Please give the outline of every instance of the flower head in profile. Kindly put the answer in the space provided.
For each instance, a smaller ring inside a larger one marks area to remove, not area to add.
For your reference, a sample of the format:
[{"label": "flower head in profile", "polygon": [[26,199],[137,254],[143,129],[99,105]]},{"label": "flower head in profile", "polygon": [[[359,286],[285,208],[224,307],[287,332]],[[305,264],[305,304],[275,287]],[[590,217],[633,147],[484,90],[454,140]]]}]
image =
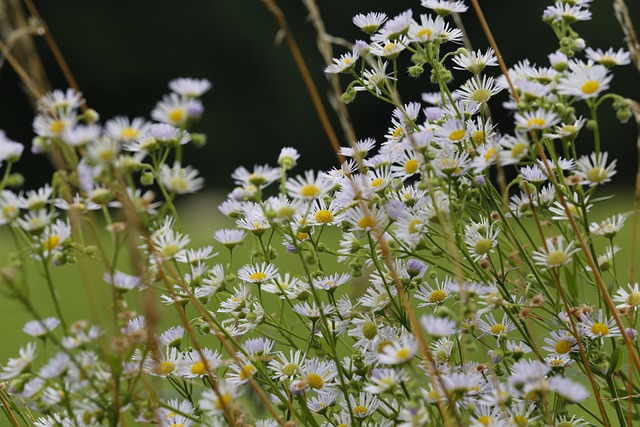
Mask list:
[{"label": "flower head in profile", "polygon": [[575,242],[571,241],[565,248],[564,239],[561,235],[560,237],[546,239],[546,245],[545,247],[533,252],[532,257],[535,264],[546,269],[553,268],[558,268],[568,264],[572,261],[572,255],[579,251],[579,248],[574,248]]}]

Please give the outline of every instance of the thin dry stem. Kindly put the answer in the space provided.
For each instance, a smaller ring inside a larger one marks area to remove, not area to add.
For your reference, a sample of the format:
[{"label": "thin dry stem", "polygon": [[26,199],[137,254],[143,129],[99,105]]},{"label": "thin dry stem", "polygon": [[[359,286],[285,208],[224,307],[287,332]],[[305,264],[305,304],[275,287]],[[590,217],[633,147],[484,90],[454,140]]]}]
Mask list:
[{"label": "thin dry stem", "polygon": [[630,261],[628,271],[628,282],[633,284],[634,280],[635,264],[637,260],[636,254],[638,231],[638,222],[640,206],[640,104],[632,100],[631,106],[631,110],[634,116],[636,123],[638,135],[637,136],[637,164],[638,170],[636,176],[634,201],[633,205],[632,226],[630,256]]},{"label": "thin dry stem", "polygon": [[273,16],[280,29],[280,35],[286,42],[294,58],[295,62],[304,81],[306,87],[310,95],[316,111],[321,122],[324,131],[329,140],[338,160],[340,165],[345,161],[344,157],[340,154],[340,143],[331,124],[320,96],[314,83],[308,68],[294,38],[289,30],[287,22],[285,17],[281,10],[273,0],[262,0],[266,8]]},{"label": "thin dry stem", "polygon": [[624,0],[614,0],[613,4],[615,15],[626,37],[627,44],[636,69],[640,72],[640,45],[626,4]]}]

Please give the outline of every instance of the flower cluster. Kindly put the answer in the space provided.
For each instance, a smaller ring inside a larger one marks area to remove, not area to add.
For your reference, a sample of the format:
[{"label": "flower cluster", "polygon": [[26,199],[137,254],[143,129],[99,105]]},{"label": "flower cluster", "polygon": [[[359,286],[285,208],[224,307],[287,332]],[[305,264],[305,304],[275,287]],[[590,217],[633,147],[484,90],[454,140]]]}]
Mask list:
[{"label": "flower cluster", "polygon": [[[560,1],[544,10],[543,18],[559,37],[560,47],[542,67],[523,59],[501,77],[493,49],[471,51],[462,47],[463,33],[448,17],[468,10],[463,1],[422,0],[423,13],[416,17],[411,9],[389,19],[384,13],[357,14],[352,20],[370,39],[356,41],[352,51],[334,59],[325,71],[351,78],[342,100],[350,103],[362,91],[393,105],[387,135],[355,141],[338,153],[347,160],[333,170],[294,172],[300,156],[295,148],[284,147],[275,163],[234,170],[235,187],[218,207],[236,226],[215,231],[209,244],[195,247],[181,225],[174,198],[203,188],[198,172],[181,161],[184,145],[204,142],[204,136],[188,131],[204,112],[199,97],[211,87],[207,80],[177,79],[147,119],[117,117],[100,124],[98,113],[87,108],[79,92],[54,91],[39,102],[33,149],[61,159],[60,171],[51,184],[22,194],[11,191],[10,165],[19,159],[23,147],[0,134],[0,166],[7,162],[7,172],[0,184],[0,223],[10,228],[21,251],[29,253],[47,280],[57,317],[45,317],[29,302],[28,287],[7,270],[0,278],[36,319],[24,325],[24,332],[50,346],[28,343],[1,370],[9,392],[43,415],[32,424],[38,427],[119,425],[122,412],[130,412],[136,420],[168,427],[235,425],[376,426],[580,426],[626,422],[624,400],[633,398],[639,365],[635,341],[640,292],[639,283],[622,283],[616,268],[614,240],[626,221],[624,214],[590,223],[595,191],[616,175],[616,163],[603,149],[595,111],[609,99],[622,122],[630,117],[630,100],[608,92],[614,66],[631,62],[628,52],[588,48],[570,24],[592,18],[588,1]],[[87,254],[103,268],[101,281],[112,290],[113,331],[81,321],[68,324],[52,283],[51,266],[64,266]],[[175,308],[178,321],[160,332],[152,309],[131,309],[128,294],[140,290]],[[93,211],[102,211],[113,243],[113,254],[88,246],[82,238]],[[430,80],[419,100],[401,104],[398,94],[404,57],[411,61],[407,73],[415,79],[430,69]],[[493,124],[490,113],[500,99],[513,118],[512,123]],[[576,143],[591,132],[594,151],[582,153],[588,143]],[[133,254],[133,272],[124,257],[127,250]],[[462,85],[453,83],[454,71],[463,77]],[[250,254],[237,248],[251,245]]]}]

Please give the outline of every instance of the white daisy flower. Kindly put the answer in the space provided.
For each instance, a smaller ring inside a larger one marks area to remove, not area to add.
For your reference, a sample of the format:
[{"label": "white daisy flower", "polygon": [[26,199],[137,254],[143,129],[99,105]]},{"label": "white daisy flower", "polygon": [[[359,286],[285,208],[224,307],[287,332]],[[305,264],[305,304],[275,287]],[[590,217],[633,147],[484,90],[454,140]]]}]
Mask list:
[{"label": "white daisy flower", "polygon": [[205,390],[202,394],[199,402],[199,406],[205,413],[215,415],[222,414],[225,408],[229,408],[240,393],[237,386],[220,379],[217,383],[217,391],[210,389]]},{"label": "white daisy flower", "polygon": [[127,274],[123,272],[115,270],[113,274],[108,273],[104,273],[103,278],[104,281],[120,291],[126,291],[138,288],[138,289],[142,289],[141,285],[141,281],[140,277]]},{"label": "white daisy flower", "polygon": [[335,63],[329,65],[324,69],[325,73],[335,74],[340,73],[347,73],[351,71],[355,66],[360,55],[356,52],[342,54],[339,58],[334,58],[331,60]]},{"label": "white daisy flower", "polygon": [[545,129],[553,126],[560,121],[559,117],[553,112],[539,108],[534,111],[528,111],[523,114],[519,113],[515,113],[515,122],[517,127],[526,130],[532,130]]},{"label": "white daisy flower", "polygon": [[606,319],[602,310],[599,310],[597,315],[593,313],[582,320],[579,326],[582,334],[594,339],[601,339],[614,337],[622,335],[613,317]]},{"label": "white daisy flower", "polygon": [[198,176],[198,171],[190,166],[189,165],[182,169],[180,162],[175,162],[172,168],[165,164],[162,165],[159,172],[159,179],[162,183],[171,193],[182,194],[194,193],[202,188],[204,184],[204,178]]},{"label": "white daisy flower", "polygon": [[590,20],[592,16],[591,11],[584,9],[579,5],[574,5],[567,3],[558,2],[555,4],[546,8],[543,14],[543,19],[548,19],[569,24],[580,21]]},{"label": "white daisy flower", "polygon": [[587,99],[597,97],[603,91],[609,88],[612,77],[609,73],[606,67],[598,64],[578,62],[573,62],[569,64],[571,72],[564,77],[561,77],[556,88],[559,94],[564,95],[574,96],[578,99]]},{"label": "white daisy flower", "polygon": [[541,347],[546,351],[561,355],[569,354],[567,353],[578,351],[577,341],[575,337],[568,332],[563,330],[556,330],[550,332],[550,337],[544,338],[544,342],[548,345]]},{"label": "white daisy flower", "polygon": [[81,93],[69,87],[66,91],[59,90],[57,89],[51,92],[46,93],[45,95],[38,100],[37,109],[41,112],[47,114],[54,115],[61,111],[66,112],[66,111],[75,110],[85,103]]},{"label": "white daisy flower", "polygon": [[455,334],[458,329],[455,322],[447,318],[438,317],[434,315],[424,315],[421,319],[421,324],[425,331],[430,335],[436,338],[439,338]]},{"label": "white daisy flower", "polygon": [[418,350],[418,345],[415,339],[409,334],[404,334],[400,339],[389,343],[385,345],[377,356],[379,362],[388,365],[397,365],[405,363],[411,360]]},{"label": "white daisy flower", "polygon": [[266,282],[276,277],[278,273],[278,269],[274,265],[269,263],[264,262],[260,265],[256,264],[243,266],[238,272],[238,278],[243,281],[248,282],[260,284],[261,283]]},{"label": "white daisy flower", "polygon": [[467,11],[467,7],[463,1],[435,0],[422,0],[421,5],[426,8],[433,10],[439,15],[445,16],[454,13],[463,13]]},{"label": "white daisy flower", "polygon": [[305,379],[307,386],[314,390],[319,391],[331,386],[338,373],[334,360],[322,360],[317,358],[313,358],[306,361],[303,369],[301,369],[301,377]]},{"label": "white daisy flower", "polygon": [[590,394],[582,384],[578,383],[559,375],[556,375],[548,380],[548,384],[549,388],[564,399],[571,403],[577,403],[591,396]]},{"label": "white daisy flower", "polygon": [[498,64],[495,54],[492,48],[488,48],[485,54],[480,50],[468,52],[464,54],[456,55],[451,59],[457,66],[452,68],[460,70],[467,70],[475,74],[479,74],[488,66],[497,66]]},{"label": "white daisy flower", "polygon": [[288,358],[282,353],[278,353],[275,358],[271,359],[268,364],[269,371],[272,371],[272,378],[282,381],[289,380],[299,377],[305,369],[305,364],[304,355],[300,350],[296,350],[290,349]]},{"label": "white daisy flower", "polygon": [[476,322],[478,327],[485,335],[491,335],[500,340],[507,334],[516,328],[506,314],[504,314],[501,322],[496,321],[493,314],[489,314],[486,319],[480,319]]},{"label": "white daisy flower", "polygon": [[411,23],[408,33],[408,40],[412,42],[424,43],[433,41],[438,39],[444,31],[445,23],[443,19],[439,16],[433,17],[427,14],[422,14],[420,17],[420,23],[414,22]]},{"label": "white daisy flower", "polygon": [[581,250],[578,248],[574,248],[575,241],[571,241],[565,248],[564,239],[561,235],[556,238],[553,237],[546,239],[546,248],[540,248],[539,250],[532,253],[532,257],[535,264],[546,269],[553,268],[557,268],[566,265],[572,261],[572,255]]},{"label": "white daisy flower", "polygon": [[637,282],[634,285],[628,284],[628,291],[622,287],[618,289],[613,299],[614,302],[618,302],[622,304],[617,305],[617,309],[630,309],[634,310],[640,307],[640,288]]},{"label": "white daisy flower", "polygon": [[622,228],[626,219],[626,215],[618,214],[611,217],[607,218],[599,223],[595,222],[592,222],[589,227],[589,231],[594,234],[610,239],[616,236],[617,234]]},{"label": "white daisy flower", "polygon": [[355,15],[352,20],[353,24],[360,28],[364,32],[370,35],[375,33],[381,25],[385,23],[387,19],[387,15],[384,13],[370,12],[365,15],[360,13]]},{"label": "white daisy flower", "polygon": [[575,174],[583,179],[582,180],[581,184],[590,186],[591,187],[603,184],[611,181],[611,177],[616,174],[615,168],[617,160],[615,159],[607,166],[608,152],[603,152],[599,154],[595,152],[588,156],[582,156],[576,162],[576,169]]},{"label": "white daisy flower", "polygon": [[2,373],[0,373],[0,380],[7,380],[15,377],[22,373],[30,371],[31,364],[35,358],[36,352],[36,343],[28,343],[25,347],[21,347],[19,351],[19,358],[10,358],[6,364],[2,366]]},{"label": "white daisy flower", "polygon": [[499,93],[502,89],[494,84],[494,78],[484,75],[481,82],[480,80],[474,78],[470,79],[463,85],[456,90],[459,94],[461,99],[465,101],[471,101],[480,104],[488,102],[491,97]]},{"label": "white daisy flower", "polygon": [[128,117],[122,116],[118,116],[106,122],[105,127],[106,134],[112,138],[124,142],[131,142],[146,133],[146,131],[150,124],[140,117],[135,118],[131,121]]},{"label": "white daisy flower", "polygon": [[[208,348],[200,348],[201,352],[195,349],[183,355],[183,359],[179,364],[177,370],[175,371],[175,375],[183,378],[194,378],[207,376],[209,372],[213,373],[222,363],[222,359],[221,355],[217,350],[213,351]],[[176,350],[174,347],[171,351]]]},{"label": "white daisy flower", "polygon": [[60,319],[53,317],[49,317],[41,320],[33,320],[26,322],[23,328],[23,332],[34,337],[44,337],[50,333],[61,323]]},{"label": "white daisy flower", "polygon": [[616,52],[613,48],[609,48],[605,53],[600,49],[594,50],[588,46],[585,50],[586,57],[590,60],[597,62],[602,65],[608,68],[618,65],[625,65],[631,63],[631,56],[629,52],[621,48]]},{"label": "white daisy flower", "polygon": [[168,87],[174,92],[180,95],[190,98],[196,98],[201,96],[211,88],[211,82],[206,79],[184,78],[178,78],[169,82]]}]

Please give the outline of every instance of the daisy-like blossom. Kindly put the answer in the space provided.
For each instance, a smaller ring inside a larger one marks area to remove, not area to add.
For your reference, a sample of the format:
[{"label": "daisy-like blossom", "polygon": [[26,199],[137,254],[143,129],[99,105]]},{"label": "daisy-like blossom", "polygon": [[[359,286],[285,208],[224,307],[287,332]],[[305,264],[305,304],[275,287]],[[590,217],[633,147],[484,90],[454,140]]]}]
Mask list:
[{"label": "daisy-like blossom", "polygon": [[511,321],[505,313],[502,319],[499,323],[494,317],[493,314],[489,314],[486,319],[479,319],[477,322],[477,326],[484,334],[493,336],[499,340],[503,338],[507,334],[515,329],[515,327]]},{"label": "daisy-like blossom", "polygon": [[488,258],[489,255],[498,244],[498,236],[501,230],[498,226],[494,228],[494,224],[489,225],[487,221],[480,221],[484,224],[480,227],[475,223],[465,226],[465,235],[464,239],[470,254],[475,262]]},{"label": "daisy-like blossom", "polygon": [[589,231],[594,234],[610,239],[616,236],[617,234],[622,228],[626,219],[626,215],[618,214],[611,217],[607,218],[599,223],[595,222],[592,222],[589,227]]},{"label": "daisy-like blossom", "polygon": [[420,4],[424,7],[432,10],[438,14],[444,16],[448,15],[452,13],[463,13],[467,11],[467,7],[463,1],[458,0],[454,1],[444,0],[422,0]]},{"label": "daisy-like blossom", "polygon": [[[375,396],[366,392],[360,392],[357,399],[352,395],[348,396],[352,413],[355,418],[359,420],[363,420],[374,413],[380,404],[378,397]],[[345,400],[341,404],[343,411],[348,411],[349,405],[348,406]]]},{"label": "daisy-like blossom", "polygon": [[29,371],[31,367],[31,363],[34,361],[36,353],[36,343],[28,343],[25,347],[21,347],[19,351],[19,358],[10,358],[8,362],[2,366],[2,373],[0,373],[0,380],[5,380],[14,378],[22,373]]},{"label": "daisy-like blossom", "polygon": [[388,365],[397,365],[405,363],[411,360],[418,350],[418,345],[415,339],[409,334],[404,334],[400,339],[385,345],[377,356],[380,363]]},{"label": "daisy-like blossom", "polygon": [[615,52],[613,48],[609,48],[605,53],[600,49],[594,50],[588,46],[585,50],[586,58],[609,68],[619,65],[625,65],[631,63],[631,57],[630,53],[622,48]]},{"label": "daisy-like blossom", "polygon": [[546,246],[532,253],[532,257],[535,264],[546,269],[551,268],[558,268],[568,264],[572,261],[572,255],[581,250],[574,247],[576,241],[571,241],[565,248],[564,239],[561,235],[556,238],[550,238],[546,239]]},{"label": "daisy-like blossom", "polygon": [[433,315],[426,315],[421,318],[421,324],[425,331],[430,335],[437,338],[452,335],[457,332],[457,328],[455,322],[447,318],[438,317]]},{"label": "daisy-like blossom", "polygon": [[119,116],[106,122],[105,127],[105,132],[112,138],[124,142],[131,142],[145,133],[150,124],[142,118],[138,117],[131,120],[124,116]]},{"label": "daisy-like blossom", "polygon": [[278,273],[278,269],[274,265],[269,263],[264,262],[259,265],[247,265],[242,267],[238,272],[238,278],[246,282],[257,283],[262,283],[270,280],[276,277]]},{"label": "daisy-like blossom", "polygon": [[274,358],[269,361],[268,366],[270,371],[273,372],[273,378],[282,381],[299,377],[305,368],[304,354],[299,349],[294,352],[291,348],[289,352],[289,357],[287,357],[282,353],[278,353]]},{"label": "daisy-like blossom", "polygon": [[615,167],[617,162],[615,159],[607,166],[608,152],[595,153],[595,152],[588,156],[583,156],[576,161],[576,169],[575,174],[582,178],[582,184],[587,185],[591,187],[603,184],[611,181],[611,177],[615,175],[616,173]]},{"label": "daisy-like blossom", "polygon": [[205,412],[213,415],[222,414],[226,408],[228,409],[233,403],[236,398],[240,395],[240,392],[237,385],[231,383],[224,380],[217,381],[218,390],[208,389],[202,393],[199,403],[199,407]]},{"label": "daisy-like blossom", "polygon": [[479,74],[488,66],[497,66],[498,64],[495,54],[492,48],[488,48],[484,54],[481,50],[466,52],[465,54],[455,55],[451,60],[457,65],[453,69],[466,70],[474,74]]},{"label": "daisy-like blossom", "polygon": [[196,116],[199,116],[198,111],[200,114],[202,110],[202,106],[199,101],[187,97],[181,96],[175,93],[163,96],[162,101],[158,102],[151,113],[151,117],[156,121],[180,127],[184,126],[190,118],[194,118],[194,112],[196,112]]},{"label": "daisy-like blossom", "polygon": [[353,24],[360,28],[364,32],[370,35],[375,33],[381,25],[385,23],[387,19],[387,15],[384,13],[370,12],[366,14],[360,13],[355,15],[352,19]]},{"label": "daisy-like blossom", "polygon": [[568,3],[559,2],[546,8],[543,14],[543,18],[571,24],[577,21],[583,21],[590,20],[592,16],[591,11],[584,9],[579,5],[573,5]]},{"label": "daisy-like blossom", "polygon": [[562,330],[554,330],[556,331],[551,331],[550,336],[545,338],[544,341],[547,345],[543,347],[544,350],[554,354],[564,355],[574,351],[578,350],[577,342],[576,338],[572,336],[569,332]]},{"label": "daisy-like blossom", "polygon": [[526,130],[536,130],[549,128],[557,124],[560,120],[558,116],[553,112],[538,108],[537,110],[524,112],[524,114],[516,113],[515,118],[516,127]]},{"label": "daisy-like blossom", "polygon": [[561,77],[556,88],[559,94],[564,95],[574,96],[578,99],[586,99],[598,97],[601,92],[609,88],[612,77],[605,66],[590,62],[586,63],[580,62],[569,62],[570,71],[565,77]]},{"label": "daisy-like blossom", "polygon": [[180,162],[176,162],[172,168],[165,164],[162,165],[159,172],[159,178],[163,185],[171,192],[177,194],[184,194],[193,193],[201,189],[204,184],[204,180],[202,177],[198,177],[198,171],[192,168],[191,166],[181,167]]},{"label": "daisy-like blossom", "polygon": [[350,275],[346,273],[338,274],[340,273],[336,273],[329,276],[321,276],[313,279],[312,284],[314,288],[324,290],[328,292],[334,292],[337,288],[346,283],[351,279]]},{"label": "daisy-like blossom", "polygon": [[455,293],[454,290],[455,288],[452,281],[448,276],[443,280],[435,279],[436,285],[437,286],[433,287],[427,283],[421,284],[416,291],[414,297],[423,302],[418,304],[418,307],[433,306],[437,307],[442,304],[448,299],[454,297]]},{"label": "daisy-like blossom", "polygon": [[222,364],[222,357],[218,351],[213,351],[208,348],[201,348],[200,351],[195,349],[183,355],[183,359],[179,364],[175,374],[176,375],[183,378],[194,378],[207,376],[209,372],[214,373],[216,369]]},{"label": "daisy-like blossom", "polygon": [[140,277],[127,274],[123,272],[119,271],[114,271],[113,275],[109,273],[104,273],[103,280],[107,283],[111,285],[115,288],[124,291],[131,290],[136,288],[140,288],[141,282]]},{"label": "daisy-like blossom", "polygon": [[52,332],[61,322],[59,318],[53,317],[49,317],[41,320],[33,320],[26,322],[23,328],[23,332],[31,336],[36,337],[43,337]]},{"label": "daisy-like blossom", "polygon": [[617,290],[613,300],[615,302],[622,303],[616,306],[619,309],[629,309],[636,310],[640,305],[640,288],[637,282],[634,284],[629,283],[628,286],[629,291],[621,287]]},{"label": "daisy-like blossom", "polygon": [[351,71],[355,66],[360,55],[356,52],[342,54],[339,58],[334,58],[331,60],[335,63],[328,65],[325,69],[325,73],[333,74],[342,73],[347,73]]},{"label": "daisy-like blossom", "polygon": [[392,40],[397,38],[406,33],[413,21],[412,17],[413,13],[411,9],[409,9],[386,21],[383,27],[372,37],[375,41]]},{"label": "daisy-like blossom", "polygon": [[414,22],[411,23],[408,34],[408,39],[413,42],[425,43],[437,40],[443,32],[445,27],[445,22],[440,16],[432,17],[431,15],[423,14],[420,17],[420,23]]},{"label": "daisy-like blossom", "polygon": [[485,76],[479,81],[473,78],[469,80],[455,91],[459,93],[461,100],[470,101],[480,104],[487,103],[491,97],[499,93],[502,89],[494,84],[494,78]]},{"label": "daisy-like blossom", "polygon": [[178,78],[169,82],[168,87],[175,93],[190,98],[196,98],[201,96],[209,90],[212,86],[210,81],[206,79],[184,78]]},{"label": "daisy-like blossom", "polygon": [[307,360],[301,372],[301,376],[306,381],[306,385],[311,389],[318,391],[322,390],[333,385],[332,382],[338,374],[337,368],[333,360],[322,360],[317,358],[313,358]]},{"label": "daisy-like blossom", "polygon": [[548,385],[550,389],[566,400],[571,403],[577,403],[589,397],[590,395],[586,388],[581,384],[559,375],[556,375],[548,380]]},{"label": "daisy-like blossom", "polygon": [[593,313],[582,320],[579,325],[582,334],[594,339],[599,339],[601,340],[622,335],[613,317],[607,319],[602,310],[598,310],[597,315]]},{"label": "daisy-like blossom", "polygon": [[64,91],[57,89],[47,93],[38,100],[37,107],[38,111],[45,114],[55,115],[62,111],[63,112],[75,110],[85,103],[81,93],[71,88]]}]

